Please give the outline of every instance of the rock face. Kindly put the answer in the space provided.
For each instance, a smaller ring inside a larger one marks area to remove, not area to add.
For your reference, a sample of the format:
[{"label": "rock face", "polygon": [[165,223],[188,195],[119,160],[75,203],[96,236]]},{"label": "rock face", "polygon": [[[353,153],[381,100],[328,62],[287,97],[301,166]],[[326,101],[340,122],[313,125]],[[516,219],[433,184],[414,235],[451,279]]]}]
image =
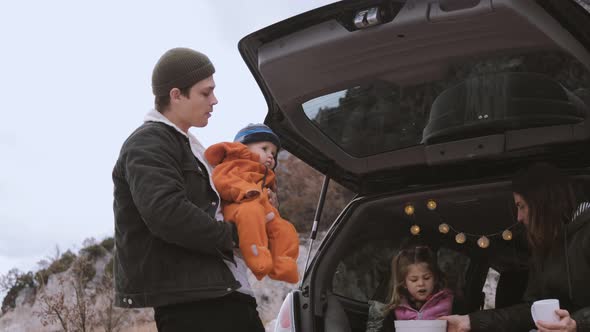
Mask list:
[{"label": "rock face", "polygon": [[[20,291],[15,302],[16,306],[0,317],[0,331],[28,332],[39,331],[60,331],[64,330],[58,319],[52,319],[42,313],[46,312],[49,303],[57,309],[64,318],[70,322],[69,330],[78,330],[72,323],[76,320],[73,316],[75,309],[82,308],[74,303],[83,303],[88,305],[86,310],[92,331],[104,331],[106,316],[111,303],[112,288],[106,289],[104,282],[105,268],[112,256],[109,252],[92,261],[91,278],[84,282],[85,286],[83,290],[76,292],[76,268],[75,264],[65,272],[57,273],[49,276],[45,285],[36,291],[32,288],[25,288]],[[152,309],[142,309],[140,310],[131,310],[123,314],[119,311],[115,311],[114,317],[121,317],[117,331],[134,331],[135,326],[151,324],[153,317]],[[151,331],[142,327],[141,331]],[[154,326],[153,331],[157,331]]]},{"label": "rock face", "polygon": [[[71,286],[74,279],[74,274],[71,269],[50,276],[45,287],[36,292],[31,288],[26,288],[20,291],[17,297],[15,308],[0,316],[0,331],[23,332],[56,331],[64,330],[57,321],[44,325],[40,316],[44,307],[43,296],[54,296],[64,294],[64,302],[72,304],[76,301],[76,290]],[[249,273],[249,280],[255,293],[258,305],[258,309],[261,319],[269,332],[274,327],[273,322],[287,293],[298,286],[265,278],[259,282],[253,275]],[[89,300],[92,312],[96,314],[93,331],[106,331],[100,321],[104,316],[110,304],[108,294],[103,292],[100,288],[101,282],[105,272],[105,268],[112,255],[108,253],[94,262],[96,273],[88,283],[84,291]],[[117,310],[116,314],[121,314],[121,320],[114,331],[131,332],[157,332],[153,317],[153,309],[146,309]],[[300,254],[298,261],[300,276],[303,272],[309,242],[305,239],[301,239]],[[316,241],[314,247],[318,247],[319,241]]]}]

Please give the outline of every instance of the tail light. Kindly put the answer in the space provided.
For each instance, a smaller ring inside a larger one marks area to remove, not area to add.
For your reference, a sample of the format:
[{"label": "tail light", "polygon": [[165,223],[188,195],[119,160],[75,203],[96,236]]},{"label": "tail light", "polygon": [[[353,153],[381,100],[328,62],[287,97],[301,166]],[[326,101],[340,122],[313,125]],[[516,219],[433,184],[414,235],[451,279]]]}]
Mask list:
[{"label": "tail light", "polygon": [[293,294],[291,291],[286,297],[282,304],[276,321],[275,326],[274,332],[294,332],[296,331],[295,327],[293,307]]}]

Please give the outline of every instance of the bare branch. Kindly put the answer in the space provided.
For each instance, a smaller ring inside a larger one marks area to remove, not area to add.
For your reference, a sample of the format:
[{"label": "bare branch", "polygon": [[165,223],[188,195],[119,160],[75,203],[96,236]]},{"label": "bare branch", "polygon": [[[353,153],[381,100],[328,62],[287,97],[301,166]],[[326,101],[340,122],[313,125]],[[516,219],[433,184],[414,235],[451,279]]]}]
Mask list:
[{"label": "bare branch", "polygon": [[4,275],[0,275],[0,291],[6,292],[8,291],[15,286],[17,282],[20,275],[22,275],[22,272],[16,268],[14,268],[10,270]]}]

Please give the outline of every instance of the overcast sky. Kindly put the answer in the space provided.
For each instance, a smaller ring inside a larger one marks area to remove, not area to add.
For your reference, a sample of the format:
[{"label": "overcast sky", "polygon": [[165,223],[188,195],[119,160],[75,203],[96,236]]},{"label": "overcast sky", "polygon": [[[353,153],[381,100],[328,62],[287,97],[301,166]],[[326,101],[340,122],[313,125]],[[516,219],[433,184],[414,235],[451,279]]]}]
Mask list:
[{"label": "overcast sky", "polygon": [[263,122],[267,109],[266,103],[237,49],[240,38],[263,27],[291,16],[334,1],[327,0],[187,1],[118,1],[112,0],[90,1],[23,1],[0,1],[0,107],[3,119],[0,126],[0,275],[15,267],[23,271],[35,270],[37,262],[55,252],[56,244],[63,251],[69,249],[78,250],[83,240],[92,236],[99,240],[113,234],[112,187],[111,171],[122,143],[129,133],[142,123],[143,116],[154,105],[150,86],[152,68],[161,54],[173,47],[189,47],[207,54],[215,65],[216,94],[219,100],[206,129],[192,129],[206,147],[218,141],[231,140],[237,130],[251,122]]}]

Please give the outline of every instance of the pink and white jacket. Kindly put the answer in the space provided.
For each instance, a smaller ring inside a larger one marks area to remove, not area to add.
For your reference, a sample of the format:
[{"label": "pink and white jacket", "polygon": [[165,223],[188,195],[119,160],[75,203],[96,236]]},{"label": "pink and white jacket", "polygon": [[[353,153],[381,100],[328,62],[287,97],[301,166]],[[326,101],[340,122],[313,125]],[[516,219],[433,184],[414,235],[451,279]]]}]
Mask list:
[{"label": "pink and white jacket", "polygon": [[433,320],[439,317],[451,314],[453,301],[453,294],[451,290],[447,289],[443,289],[430,297],[422,306],[419,310],[414,309],[408,302],[407,299],[403,299],[401,304],[394,309],[396,320]]}]

